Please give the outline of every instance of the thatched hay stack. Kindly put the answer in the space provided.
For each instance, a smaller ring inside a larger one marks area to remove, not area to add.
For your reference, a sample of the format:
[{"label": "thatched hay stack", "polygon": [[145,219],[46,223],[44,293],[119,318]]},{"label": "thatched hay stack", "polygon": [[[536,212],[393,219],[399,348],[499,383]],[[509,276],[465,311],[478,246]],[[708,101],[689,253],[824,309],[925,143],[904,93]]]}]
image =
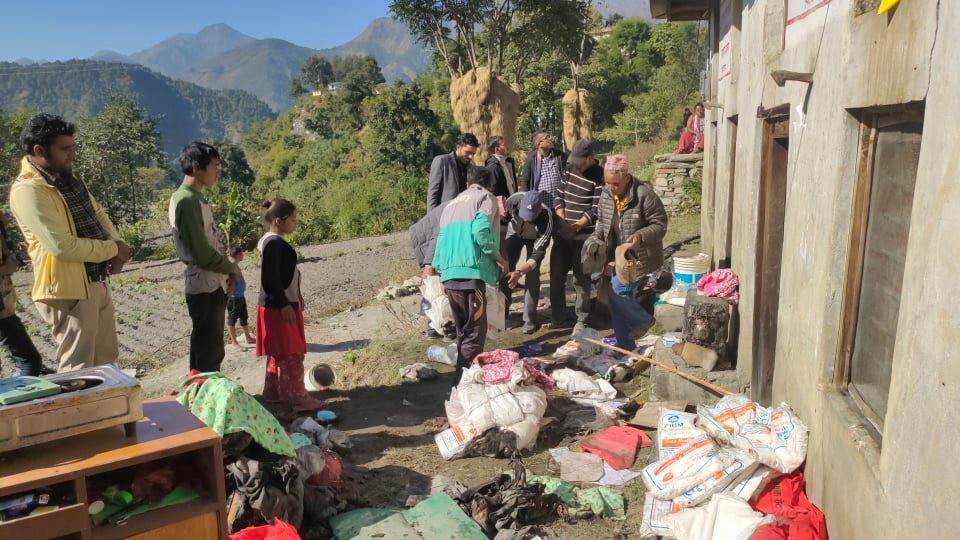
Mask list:
[{"label": "thatched hay stack", "polygon": [[589,99],[589,93],[583,89],[576,90],[572,89],[565,93],[562,100],[563,108],[563,136],[567,148],[571,148],[577,139],[592,139],[592,109]]},{"label": "thatched hay stack", "polygon": [[485,66],[469,71],[461,77],[453,80],[450,89],[452,106],[454,118],[462,131],[474,133],[482,144],[474,160],[478,164],[484,163],[487,157],[486,140],[490,135],[498,134],[504,136],[508,145],[512,148],[515,137],[519,105],[519,93],[499,78]]}]

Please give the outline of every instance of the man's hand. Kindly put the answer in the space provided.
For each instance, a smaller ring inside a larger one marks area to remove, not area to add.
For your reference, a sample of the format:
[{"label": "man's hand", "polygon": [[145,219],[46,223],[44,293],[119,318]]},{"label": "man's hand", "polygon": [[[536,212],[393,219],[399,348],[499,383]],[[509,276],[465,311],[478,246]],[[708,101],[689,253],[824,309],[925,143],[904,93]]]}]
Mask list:
[{"label": "man's hand", "polygon": [[288,323],[292,323],[296,322],[296,312],[289,304],[281,308],[281,315],[283,320]]},{"label": "man's hand", "polygon": [[519,280],[522,275],[520,271],[514,271],[507,274],[508,280],[508,286],[510,289],[517,288]]},{"label": "man's hand", "polygon": [[631,246],[630,249],[634,251],[638,251],[642,244],[641,236],[639,234],[635,234],[630,242]]},{"label": "man's hand", "polygon": [[559,207],[555,209],[555,213],[561,220],[565,220],[566,219],[565,214],[565,208]]},{"label": "man's hand", "polygon": [[124,261],[118,257],[114,257],[108,261],[108,271],[111,275],[120,274],[124,265]]},{"label": "man's hand", "polygon": [[129,260],[131,255],[131,250],[122,240],[116,241],[118,252],[116,258],[120,259],[120,261],[125,262]]},{"label": "man's hand", "polygon": [[585,216],[578,219],[574,224],[573,222],[572,227],[575,232],[579,232],[583,227],[589,226],[589,219]]},{"label": "man's hand", "polygon": [[422,268],[421,274],[421,278],[425,279],[428,277],[437,275],[435,269],[429,263]]}]

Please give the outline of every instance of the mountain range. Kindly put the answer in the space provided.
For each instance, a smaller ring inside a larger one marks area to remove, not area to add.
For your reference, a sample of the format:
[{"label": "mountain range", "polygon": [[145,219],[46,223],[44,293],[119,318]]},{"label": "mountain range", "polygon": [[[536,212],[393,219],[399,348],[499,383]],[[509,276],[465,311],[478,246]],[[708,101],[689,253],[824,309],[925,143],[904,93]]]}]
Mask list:
[{"label": "mountain range", "polygon": [[319,50],[301,46],[281,39],[257,39],[242,33],[225,24],[215,24],[204,28],[195,34],[177,34],[149,48],[127,56],[111,50],[100,51],[93,55],[92,60],[141,64],[166,76],[195,83],[208,88],[245,90],[261,98],[275,111],[285,110],[292,102],[288,95],[290,78],[299,76],[302,63],[313,54],[321,54],[329,58],[350,54],[370,55],[377,60],[387,81],[411,80],[429,65],[429,52],[411,36],[406,27],[390,18],[380,18],[372,20],[362,33],[350,41],[337,47]]}]

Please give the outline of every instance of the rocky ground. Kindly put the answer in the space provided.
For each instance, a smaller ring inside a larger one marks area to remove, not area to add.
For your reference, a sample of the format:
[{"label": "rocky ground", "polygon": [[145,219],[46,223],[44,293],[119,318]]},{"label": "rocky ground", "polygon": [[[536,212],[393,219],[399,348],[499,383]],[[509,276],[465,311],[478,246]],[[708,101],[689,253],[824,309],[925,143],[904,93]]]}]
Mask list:
[{"label": "rocky ground", "polygon": [[[308,351],[306,365],[326,363],[334,367],[340,380],[321,396],[342,419],[338,427],[349,432],[355,448],[344,457],[353,465],[371,470],[370,480],[359,489],[362,502],[377,507],[402,505],[408,496],[427,492],[431,478],[440,473],[470,485],[488,480],[509,467],[507,461],[476,457],[443,462],[432,439],[439,430],[430,420],[444,415],[443,402],[450,385],[452,367],[432,363],[441,373],[437,380],[418,383],[402,382],[396,370],[401,366],[425,360],[425,349],[436,342],[424,338],[417,316],[419,297],[415,295],[392,299],[377,299],[377,293],[390,283],[399,284],[418,272],[404,233],[300,248],[306,310]],[[182,265],[176,261],[133,264],[112,282],[121,347],[121,367],[136,368],[147,397],[167,395],[186,373],[190,324],[182,294]],[[636,538],[641,519],[644,487],[639,479],[622,489],[627,503],[627,519],[623,523],[597,519],[568,523],[558,520],[545,528],[546,536],[554,538]],[[222,371],[256,395],[262,386],[264,362],[254,356],[252,350],[228,348]],[[30,272],[20,272],[14,279],[24,305],[19,313],[47,360],[55,354],[46,329],[29,300]],[[489,337],[487,349],[516,347],[529,342],[541,343],[548,354],[569,338],[569,330],[543,330],[529,337],[515,329]],[[536,474],[556,474],[546,451],[558,443],[547,434],[524,457],[524,464]],[[666,244],[697,233],[699,217],[672,218]],[[247,303],[255,306],[259,282],[257,261],[251,256],[243,265],[248,284]],[[642,375],[620,390],[643,400],[649,381]],[[634,468],[640,469],[649,461],[649,449],[642,450]],[[542,299],[547,298],[548,280],[544,274]]]}]

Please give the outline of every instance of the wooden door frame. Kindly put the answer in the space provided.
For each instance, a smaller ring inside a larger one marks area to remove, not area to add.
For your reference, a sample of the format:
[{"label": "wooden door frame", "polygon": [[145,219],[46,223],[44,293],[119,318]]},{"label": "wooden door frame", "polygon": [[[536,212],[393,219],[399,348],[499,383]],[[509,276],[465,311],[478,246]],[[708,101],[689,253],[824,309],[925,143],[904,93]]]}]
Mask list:
[{"label": "wooden door frame", "polygon": [[[785,109],[786,114],[771,114],[763,119],[760,178],[758,193],[758,212],[756,237],[755,284],[753,313],[754,317],[754,328],[752,344],[753,356],[751,364],[751,398],[759,402],[768,384],[772,384],[772,380],[768,383],[766,373],[772,374],[775,362],[763,353],[761,339],[765,336],[760,320],[766,300],[763,293],[765,282],[763,269],[767,263],[765,257],[767,239],[763,237],[767,220],[767,205],[771,190],[770,184],[773,180],[772,150],[778,139],[789,139],[789,109],[782,106],[774,109]],[[787,151],[789,156],[789,143]]]}]

